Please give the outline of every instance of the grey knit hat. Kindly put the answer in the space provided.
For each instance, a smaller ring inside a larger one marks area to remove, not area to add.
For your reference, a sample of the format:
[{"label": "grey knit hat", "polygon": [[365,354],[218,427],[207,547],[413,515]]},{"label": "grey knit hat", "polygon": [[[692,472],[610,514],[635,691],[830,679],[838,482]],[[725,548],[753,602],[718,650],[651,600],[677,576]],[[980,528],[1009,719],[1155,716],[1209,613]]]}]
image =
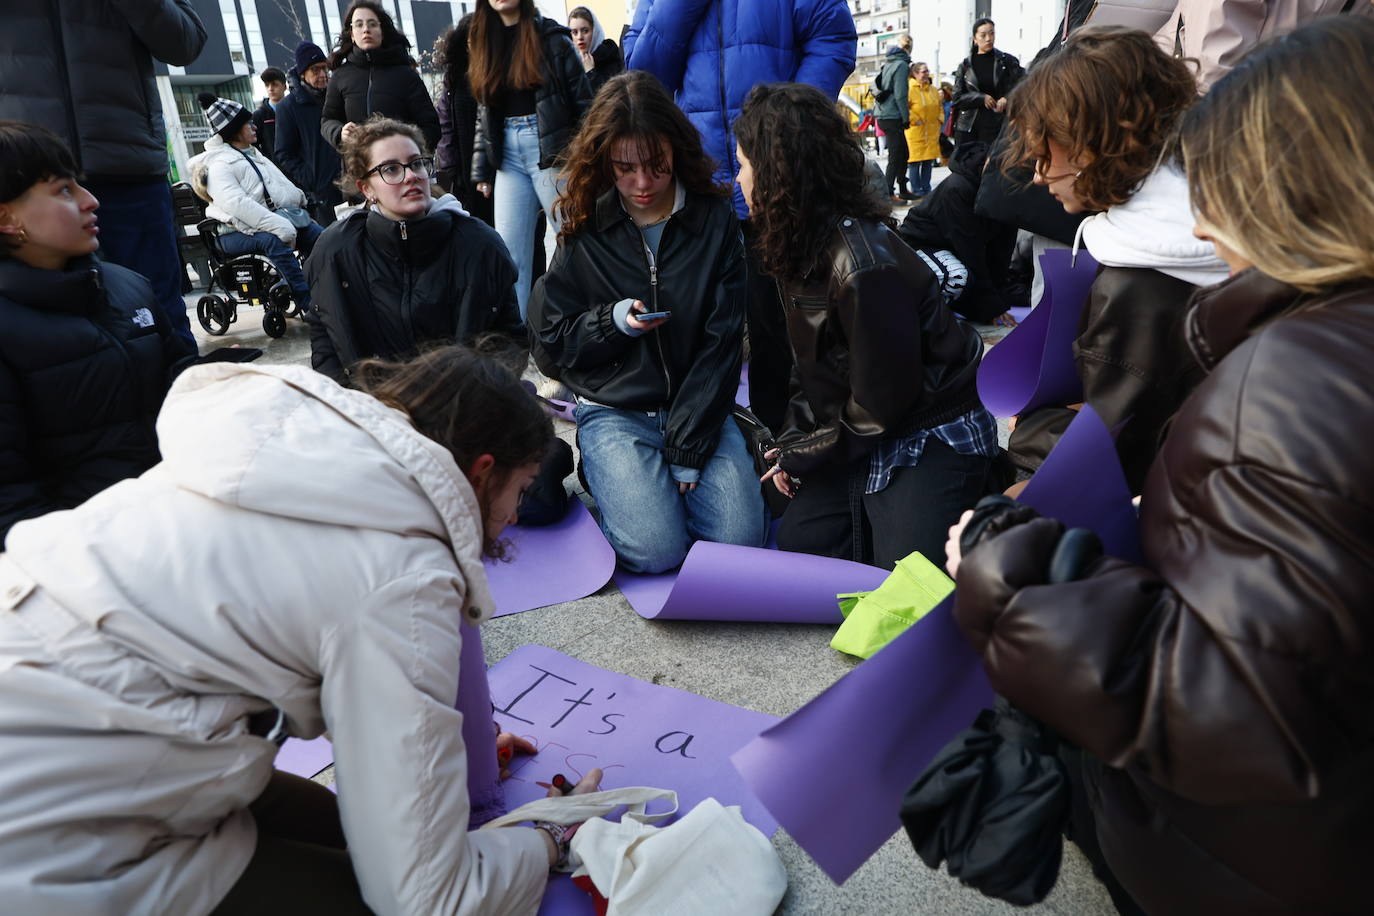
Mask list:
[{"label": "grey knit hat", "polygon": [[209,92],[202,92],[197,96],[212,131],[226,141],[234,137],[250,119],[251,115],[244,106],[232,100],[220,98]]}]

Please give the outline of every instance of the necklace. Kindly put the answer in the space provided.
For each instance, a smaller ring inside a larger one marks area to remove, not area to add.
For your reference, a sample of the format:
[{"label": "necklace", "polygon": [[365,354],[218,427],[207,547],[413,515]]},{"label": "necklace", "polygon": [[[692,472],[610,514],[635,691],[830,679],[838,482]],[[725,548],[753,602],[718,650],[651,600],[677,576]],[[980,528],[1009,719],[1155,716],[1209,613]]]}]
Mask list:
[{"label": "necklace", "polygon": [[646,222],[638,222],[636,219],[636,225],[640,228],[647,228],[655,226],[665,222],[669,219],[672,214],[670,210],[670,212],[656,219]]}]

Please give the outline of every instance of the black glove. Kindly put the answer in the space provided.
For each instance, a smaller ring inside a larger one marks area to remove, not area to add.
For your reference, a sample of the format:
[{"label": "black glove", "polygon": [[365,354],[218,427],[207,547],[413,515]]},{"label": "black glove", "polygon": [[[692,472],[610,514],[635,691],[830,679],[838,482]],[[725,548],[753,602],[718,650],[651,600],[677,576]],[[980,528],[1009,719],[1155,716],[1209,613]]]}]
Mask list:
[{"label": "black glove", "polygon": [[966,556],[980,543],[1015,526],[1039,518],[1039,513],[1032,508],[1004,495],[996,494],[983,497],[974,509],[973,515],[961,534],[960,541],[961,555]]},{"label": "black glove", "polygon": [[1060,584],[1077,580],[1082,578],[1088,567],[1103,555],[1104,549],[1101,541],[1095,533],[1085,528],[1072,528],[1063,533],[1051,557],[1047,578],[1048,584]]}]

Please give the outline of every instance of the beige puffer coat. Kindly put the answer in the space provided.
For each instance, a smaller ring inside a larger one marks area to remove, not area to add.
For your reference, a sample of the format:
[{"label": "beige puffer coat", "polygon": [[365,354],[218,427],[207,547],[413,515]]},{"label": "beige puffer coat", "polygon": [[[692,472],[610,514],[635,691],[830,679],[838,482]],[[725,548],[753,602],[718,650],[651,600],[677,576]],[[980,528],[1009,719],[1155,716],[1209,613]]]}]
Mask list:
[{"label": "beige puffer coat", "polygon": [[480,560],[482,530],[476,496],[447,451],[415,431],[404,415],[305,368],[216,364],[190,369],[175,384],[157,424],[164,461],[142,476],[116,485],[79,507],[15,525],[0,561],[0,897],[6,912],[44,914],[204,914],[216,906],[245,868],[255,845],[255,824],[245,808],[268,784],[276,747],[247,731],[246,716],[274,706],[284,710],[294,736],[332,735],[343,824],[365,901],[378,914],[534,913],[548,876],[545,843],[536,830],[511,828],[469,834],[466,760],[456,700],[461,618],[477,623],[493,609]]}]

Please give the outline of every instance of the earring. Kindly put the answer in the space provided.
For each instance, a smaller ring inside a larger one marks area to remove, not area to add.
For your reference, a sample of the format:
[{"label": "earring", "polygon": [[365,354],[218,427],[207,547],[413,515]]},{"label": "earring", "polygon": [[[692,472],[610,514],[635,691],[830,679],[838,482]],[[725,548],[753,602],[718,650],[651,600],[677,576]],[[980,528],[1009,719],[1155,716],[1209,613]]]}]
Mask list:
[{"label": "earring", "polygon": [[17,237],[17,241],[21,246],[29,241],[29,237],[25,229],[22,227],[18,227]]}]

